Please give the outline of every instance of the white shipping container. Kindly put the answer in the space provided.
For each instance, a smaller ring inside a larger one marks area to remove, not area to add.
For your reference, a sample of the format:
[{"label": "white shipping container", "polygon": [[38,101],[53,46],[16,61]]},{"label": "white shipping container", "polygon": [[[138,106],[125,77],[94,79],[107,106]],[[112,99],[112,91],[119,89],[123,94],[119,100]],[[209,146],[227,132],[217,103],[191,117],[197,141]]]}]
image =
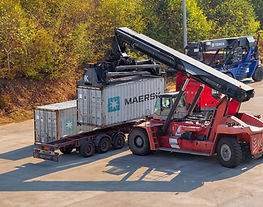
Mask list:
[{"label": "white shipping container", "polygon": [[75,135],[82,131],[91,131],[95,127],[90,125],[80,126],[77,125],[77,100],[72,100],[74,101],[69,101],[58,103],[37,107],[34,114],[34,126],[35,142],[47,143],[58,140],[62,137],[70,135]]},{"label": "white shipping container", "polygon": [[112,81],[110,84],[103,87],[98,87],[83,85],[77,87],[77,93],[78,97],[77,102],[77,108],[78,112],[77,119],[79,124],[88,124],[103,127],[114,125],[148,116],[153,114],[156,97],[156,95],[164,92],[165,88],[165,81],[163,77],[147,76],[137,76],[135,77],[127,77]]}]

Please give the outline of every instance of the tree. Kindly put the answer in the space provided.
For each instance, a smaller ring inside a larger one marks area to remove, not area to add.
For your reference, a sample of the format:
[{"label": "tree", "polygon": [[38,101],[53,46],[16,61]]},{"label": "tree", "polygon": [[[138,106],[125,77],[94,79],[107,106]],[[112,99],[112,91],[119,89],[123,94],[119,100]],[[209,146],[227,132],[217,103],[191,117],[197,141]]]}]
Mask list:
[{"label": "tree", "polygon": [[[142,0],[145,8],[144,13],[143,11],[145,21],[147,25],[145,31],[146,34],[155,39],[174,48],[182,51],[183,47],[183,40],[182,17],[182,0]],[[187,0],[187,15],[188,37],[188,41],[196,41],[204,39],[208,36],[211,29],[211,24],[206,20],[206,16],[202,13],[204,12],[198,7],[196,0]]]},{"label": "tree", "polygon": [[0,48],[1,48],[0,52],[1,62],[7,65],[8,71],[10,73],[13,65],[22,67],[23,61],[23,56],[25,52],[25,46],[31,38],[33,33],[34,33],[35,25],[30,22],[25,16],[25,14],[22,9],[19,3],[13,0],[8,1],[1,1],[0,4]]},{"label": "tree", "polygon": [[199,4],[204,11],[207,16],[208,20],[212,22],[212,27],[211,38],[218,38],[234,36],[250,35],[254,35],[257,31],[259,29],[260,23],[256,20],[256,16],[252,5],[248,1],[244,0],[221,0],[217,1],[205,0],[198,0]]},{"label": "tree", "polygon": [[33,19],[37,25],[37,29],[34,33],[34,40],[27,45],[27,50],[28,54],[26,58],[27,62],[27,67],[25,67],[23,71],[26,76],[40,79],[45,76],[51,79],[60,78],[69,74],[81,65],[83,61],[91,55],[88,46],[90,42],[87,29],[89,22],[90,24],[89,18],[91,9],[87,1],[75,0],[64,0],[60,1],[54,0],[47,0],[43,1],[39,0],[21,0],[21,4],[26,12],[29,19]]},{"label": "tree", "polygon": [[262,11],[263,5],[263,0],[251,0],[251,2],[253,5],[254,10],[256,15],[256,18],[259,22],[260,20],[260,28],[262,31],[263,27],[263,9]]},{"label": "tree", "polygon": [[94,9],[90,17],[92,21],[88,30],[89,34],[92,44],[92,49],[94,53],[93,61],[96,61],[98,59],[103,59],[107,53],[111,48],[112,42],[112,38],[114,34],[114,27],[128,27],[138,32],[142,32],[145,27],[145,23],[142,18],[142,11],[141,0],[103,0],[99,1],[95,0],[92,0],[92,4],[91,2],[90,5]]}]

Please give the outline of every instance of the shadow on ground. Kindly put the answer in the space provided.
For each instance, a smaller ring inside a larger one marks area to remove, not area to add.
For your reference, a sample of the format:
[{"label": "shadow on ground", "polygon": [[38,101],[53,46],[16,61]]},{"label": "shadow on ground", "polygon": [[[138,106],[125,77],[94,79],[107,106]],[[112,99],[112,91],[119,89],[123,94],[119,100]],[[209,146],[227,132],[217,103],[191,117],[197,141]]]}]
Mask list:
[{"label": "shadow on ground", "polygon": [[[105,181],[94,181],[90,180],[86,181],[28,181],[30,180],[53,173],[79,166],[83,166],[121,153],[129,149],[126,147],[120,150],[111,151],[104,154],[96,154],[89,158],[82,158],[75,152],[69,155],[61,155],[59,163],[48,161],[42,161],[36,164],[29,163],[16,167],[17,169],[0,175],[0,191],[129,191],[152,192],[187,192],[200,187],[206,182],[211,182],[234,177],[241,174],[257,165],[262,163],[262,159],[249,161],[249,163],[245,163],[234,169],[225,168],[219,165],[215,157],[206,157],[183,154],[162,152],[156,152],[147,156],[137,156],[130,154],[111,159],[102,170],[105,174]],[[18,158],[10,158],[19,151],[19,156],[28,157],[32,155],[31,147],[6,153],[0,155],[1,158],[13,160]],[[120,181],[111,181],[107,180],[107,174],[112,174],[120,177]],[[141,168],[146,169],[139,177],[131,179],[135,172]],[[90,164],[85,171],[89,173]],[[63,172],[60,178],[63,178]]]},{"label": "shadow on ground", "polygon": [[252,84],[256,82],[251,79],[244,79],[242,82],[245,84],[249,84],[247,85]]},{"label": "shadow on ground", "polygon": [[35,146],[33,145],[29,145],[31,146],[28,146],[18,149],[4,153],[0,154],[0,159],[5,159],[15,161],[27,158],[32,156],[32,153]]}]

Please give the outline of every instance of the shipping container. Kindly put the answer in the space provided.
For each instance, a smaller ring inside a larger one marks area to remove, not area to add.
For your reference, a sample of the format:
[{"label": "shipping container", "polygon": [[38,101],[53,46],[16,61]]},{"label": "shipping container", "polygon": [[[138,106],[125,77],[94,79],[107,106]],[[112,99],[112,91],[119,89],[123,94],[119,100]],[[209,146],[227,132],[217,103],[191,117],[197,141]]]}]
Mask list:
[{"label": "shipping container", "polygon": [[37,107],[34,112],[34,126],[35,142],[43,143],[47,143],[52,142],[58,140],[63,137],[77,134],[83,131],[91,131],[95,127],[88,125],[83,125],[81,126],[77,125],[77,100],[72,100],[74,101],[69,101],[58,103],[47,105]]},{"label": "shipping container", "polygon": [[87,85],[77,85],[77,111],[78,109],[77,120],[79,124],[86,124],[103,127],[119,124],[133,120],[142,118],[153,114],[154,110],[155,100],[157,95],[164,92],[165,88],[165,81],[163,77],[149,76],[138,76],[134,77],[127,77],[114,80],[108,85],[102,87],[98,87]]}]

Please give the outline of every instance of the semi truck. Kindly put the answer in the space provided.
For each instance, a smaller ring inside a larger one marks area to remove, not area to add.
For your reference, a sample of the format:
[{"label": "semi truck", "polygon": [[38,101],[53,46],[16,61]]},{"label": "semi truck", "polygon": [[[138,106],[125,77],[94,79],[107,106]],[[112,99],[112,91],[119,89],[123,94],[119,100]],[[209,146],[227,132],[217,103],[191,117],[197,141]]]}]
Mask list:
[{"label": "semi truck", "polygon": [[[139,34],[127,28],[115,28],[115,44],[114,59],[126,59],[126,49],[128,45],[133,48],[166,65],[175,73],[179,72],[187,77],[179,91],[171,93],[164,93],[157,96],[155,107],[153,115],[148,117],[138,124],[129,122],[127,128],[122,123],[119,128],[124,127],[122,138],[125,133],[129,133],[128,140],[129,147],[133,154],[140,155],[146,155],[153,151],[159,150],[210,156],[217,154],[218,160],[223,166],[232,168],[240,164],[243,156],[252,156],[256,158],[262,157],[263,143],[263,121],[253,116],[246,113],[240,113],[239,109],[242,102],[249,101],[254,95],[254,90],[253,88],[218,71],[213,68],[175,50],[152,39],[142,34]],[[98,131],[95,130],[78,135],[65,138],[55,143],[47,144],[40,144],[41,154],[48,154],[51,150],[53,158],[59,155],[53,151],[59,147],[65,147],[72,145],[76,148],[81,150],[88,151],[87,156],[92,151],[102,137],[108,139],[107,133],[111,132],[114,138],[116,128],[105,128]],[[98,84],[107,83],[107,76],[122,70],[120,74],[127,73],[123,67],[120,68],[112,67],[111,61],[107,67],[101,65],[91,70],[87,71],[85,79]],[[219,93],[218,101],[213,110],[209,110],[208,113],[200,113],[194,109],[206,85]],[[185,91],[190,79],[200,82],[200,86],[197,91],[191,104],[187,106],[185,100]],[[159,73],[156,67],[149,68],[132,66],[128,73]],[[40,152],[35,152],[37,157]],[[106,67],[110,68],[105,72]],[[143,68],[147,68],[146,72]]]}]

